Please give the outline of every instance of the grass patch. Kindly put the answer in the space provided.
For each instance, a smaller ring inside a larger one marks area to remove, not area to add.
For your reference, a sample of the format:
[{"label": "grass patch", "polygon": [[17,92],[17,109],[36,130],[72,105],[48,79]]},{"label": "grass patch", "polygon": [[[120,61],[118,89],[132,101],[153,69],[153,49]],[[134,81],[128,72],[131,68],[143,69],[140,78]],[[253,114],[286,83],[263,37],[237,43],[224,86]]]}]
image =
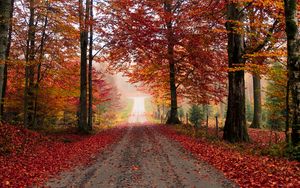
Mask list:
[{"label": "grass patch", "polygon": [[277,143],[271,143],[266,141],[269,140],[269,131],[264,131],[266,132],[261,131],[260,134],[266,134],[260,136],[268,138],[263,143],[262,140],[256,141],[252,140],[251,142],[247,143],[229,143],[222,140],[221,131],[217,137],[215,131],[211,129],[206,130],[206,127],[194,128],[196,127],[185,125],[175,125],[171,127],[177,132],[177,133],[187,135],[196,139],[200,139],[208,142],[220,145],[229,149],[232,149],[241,153],[244,153],[252,155],[264,156],[268,156],[278,158],[286,158],[299,160],[300,156],[300,148],[289,148],[284,141],[280,141]]},{"label": "grass patch", "polygon": [[129,117],[131,113],[133,108],[133,104],[134,102],[132,98],[127,98],[124,103],[125,103],[125,107],[121,110],[118,116],[119,116],[118,121],[121,122],[127,122]]}]

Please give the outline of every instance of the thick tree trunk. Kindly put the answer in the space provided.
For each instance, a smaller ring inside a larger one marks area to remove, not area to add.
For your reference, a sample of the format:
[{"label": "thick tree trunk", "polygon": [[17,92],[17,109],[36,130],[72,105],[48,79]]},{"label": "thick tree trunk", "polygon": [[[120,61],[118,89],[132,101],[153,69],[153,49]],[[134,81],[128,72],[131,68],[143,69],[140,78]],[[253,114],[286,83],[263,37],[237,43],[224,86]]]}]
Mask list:
[{"label": "thick tree trunk", "polygon": [[35,4],[34,0],[30,0],[30,12],[29,25],[28,36],[26,54],[25,80],[24,99],[24,126],[29,128],[33,126],[34,108],[34,79],[35,65],[34,64],[35,54],[35,10],[34,6]]},{"label": "thick tree trunk", "polygon": [[[238,142],[249,141],[249,137],[247,131],[245,113],[245,91],[244,70],[236,70],[228,72],[229,82],[228,104],[227,115],[226,120],[224,128],[224,139],[231,142]],[[229,68],[244,69],[245,60],[243,58],[244,46],[244,42],[243,35],[235,30],[235,28],[239,27],[238,24],[243,21],[241,10],[238,3],[231,3],[227,5],[227,20],[226,26],[228,33],[228,56]]]},{"label": "thick tree trunk", "polygon": [[88,36],[88,30],[89,10],[89,0],[86,1],[86,6],[85,15],[84,12],[83,4],[82,0],[80,0],[80,16],[80,47],[81,53],[80,74],[80,100],[79,121],[79,130],[83,132],[90,132],[88,131],[87,120],[87,56]]},{"label": "thick tree trunk", "polygon": [[[177,102],[177,97],[176,78],[175,66],[174,51],[174,45],[175,40],[173,30],[173,25],[172,20],[173,19],[169,18],[166,20],[167,30],[168,50],[168,55],[167,53],[169,65],[169,73],[170,81],[169,79],[170,84],[171,104],[171,108],[170,115],[166,123],[169,124],[178,124],[181,122],[180,121],[178,117],[177,107],[178,109]],[[164,7],[165,10],[168,16],[172,14],[172,1],[168,0],[165,0]]]},{"label": "thick tree trunk", "polygon": [[179,124],[180,122],[179,117],[178,119],[177,104],[177,94],[175,82],[175,67],[174,63],[169,63],[170,69],[170,82],[171,100],[171,107],[170,116],[168,117],[167,124]]},{"label": "thick tree trunk", "polygon": [[288,63],[289,78],[292,97],[292,104],[291,108],[293,112],[292,127],[292,142],[294,146],[299,145],[300,141],[300,38],[297,14],[297,0],[284,0],[285,8],[286,31],[287,37]]},{"label": "thick tree trunk", "polygon": [[0,108],[1,106],[0,112],[1,112],[0,116],[0,120],[2,120],[3,110],[3,101],[5,90],[4,81],[5,83],[5,63],[7,56],[6,51],[7,53],[8,41],[8,36],[9,32],[11,5],[12,7],[11,0],[1,0],[0,3],[0,101],[1,103]]},{"label": "thick tree trunk", "polygon": [[[92,106],[93,102],[93,93],[92,74],[93,68],[92,70],[93,58],[93,26],[91,22],[90,25],[90,30],[89,47],[89,70],[88,74],[89,84],[89,96],[88,113],[88,128],[90,132],[92,130],[93,118],[93,110]],[[93,17],[93,0],[90,0],[90,18],[92,21]]]},{"label": "thick tree trunk", "polygon": [[255,73],[254,72],[252,76],[253,78],[253,87],[254,105],[254,110],[253,119],[250,127],[253,128],[261,128],[262,115],[261,100],[261,79],[259,74]]},{"label": "thick tree trunk", "polygon": [[4,74],[3,86],[2,95],[2,101],[0,105],[1,105],[0,110],[0,117],[1,119],[5,119],[4,108],[5,99],[7,86],[7,82],[8,66],[7,64],[9,60],[11,46],[12,34],[12,22],[14,6],[14,0],[11,0],[11,4],[10,15],[9,24],[8,38],[5,61]]}]

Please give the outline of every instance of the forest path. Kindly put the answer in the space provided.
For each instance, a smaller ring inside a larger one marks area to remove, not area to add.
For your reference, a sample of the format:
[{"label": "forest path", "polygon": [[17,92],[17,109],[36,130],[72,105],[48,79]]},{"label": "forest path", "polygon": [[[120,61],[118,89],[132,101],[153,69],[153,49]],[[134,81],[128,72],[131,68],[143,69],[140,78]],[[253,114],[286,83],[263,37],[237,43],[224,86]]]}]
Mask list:
[{"label": "forest path", "polygon": [[128,124],[127,131],[124,136],[119,142],[108,147],[104,152],[100,154],[96,161],[88,167],[79,167],[71,172],[67,172],[60,175],[59,179],[52,179],[45,185],[52,187],[78,187],[97,188],[101,187],[105,188],[112,187],[199,187],[203,188],[226,187],[235,187],[235,185],[229,181],[218,171],[209,165],[193,158],[190,153],[186,151],[177,143],[161,134],[157,125],[135,124]]}]

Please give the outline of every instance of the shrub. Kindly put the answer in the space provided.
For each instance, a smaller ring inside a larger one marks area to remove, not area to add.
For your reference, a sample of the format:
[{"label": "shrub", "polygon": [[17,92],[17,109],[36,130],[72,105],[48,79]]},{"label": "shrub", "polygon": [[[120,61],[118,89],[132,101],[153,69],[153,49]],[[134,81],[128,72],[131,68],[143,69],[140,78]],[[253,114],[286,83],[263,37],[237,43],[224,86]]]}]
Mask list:
[{"label": "shrub", "polygon": [[196,105],[192,105],[192,106],[189,110],[189,118],[190,122],[194,125],[193,126],[197,127],[201,124],[204,119],[204,114],[203,110],[200,106]]}]

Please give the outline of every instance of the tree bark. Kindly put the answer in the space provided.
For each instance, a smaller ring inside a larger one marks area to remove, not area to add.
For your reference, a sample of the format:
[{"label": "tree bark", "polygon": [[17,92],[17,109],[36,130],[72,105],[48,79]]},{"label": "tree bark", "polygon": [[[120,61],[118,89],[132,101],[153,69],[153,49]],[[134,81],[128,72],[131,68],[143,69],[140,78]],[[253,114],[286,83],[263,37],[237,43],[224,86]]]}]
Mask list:
[{"label": "tree bark", "polygon": [[256,128],[260,129],[261,127],[262,116],[261,99],[261,79],[259,74],[257,73],[253,73],[252,78],[253,76],[253,88],[254,104],[254,108],[253,119],[250,127],[252,128]]},{"label": "tree bark", "polygon": [[[286,104],[286,111],[285,116],[286,120],[285,125],[286,125],[285,130],[286,142],[289,146],[291,144],[291,140],[290,127],[290,82],[288,78],[287,82],[286,91],[286,99],[285,97],[286,101],[285,100]],[[289,76],[288,77],[289,79]]]},{"label": "tree bark", "polygon": [[86,1],[86,9],[84,14],[84,11],[83,4],[82,0],[79,0],[79,4],[80,8],[79,7],[80,27],[80,48],[81,52],[80,69],[80,101],[79,120],[79,124],[78,126],[80,131],[84,132],[88,132],[87,119],[87,56],[88,36],[88,30],[89,10],[89,0]]},{"label": "tree bark", "polygon": [[35,34],[36,30],[35,25],[35,2],[34,0],[30,0],[30,11],[29,26],[27,43],[26,54],[25,80],[24,99],[24,126],[28,128],[32,127],[34,123],[33,124],[34,110],[34,72],[35,67],[34,63],[35,57]]},{"label": "tree bark", "polygon": [[39,86],[40,83],[42,78],[41,77],[41,69],[42,63],[44,56],[44,49],[46,37],[46,31],[48,23],[48,2],[46,2],[47,4],[47,8],[46,15],[44,19],[44,23],[42,31],[42,35],[40,47],[39,61],[37,69],[37,79],[35,85],[35,92],[34,107],[34,111],[33,122],[35,127],[37,126],[37,122],[38,114],[37,116],[38,104]]},{"label": "tree bark", "polygon": [[[89,70],[88,74],[89,86],[89,96],[88,113],[88,130],[90,131],[92,130],[93,118],[93,110],[92,106],[93,102],[93,93],[92,74],[93,68],[92,70],[93,58],[93,25],[94,24],[90,23],[90,30],[89,47]],[[94,19],[93,18],[93,0],[90,0],[90,20]]]},{"label": "tree bark", "polygon": [[6,94],[7,86],[7,80],[8,68],[8,64],[7,66],[9,59],[11,46],[12,34],[12,22],[14,6],[14,0],[11,0],[11,6],[9,24],[8,38],[5,61],[4,74],[3,86],[2,95],[2,101],[0,105],[1,105],[0,110],[0,116],[1,120],[3,120],[5,119],[4,108],[5,108],[4,106]]},{"label": "tree bark", "polygon": [[242,34],[234,29],[240,27],[237,25],[243,21],[243,17],[239,3],[230,2],[227,6],[227,21],[226,26],[228,33],[228,58],[229,68],[236,68],[237,70],[228,72],[229,83],[228,104],[227,115],[225,124],[224,129],[224,139],[230,142],[238,142],[249,141],[249,137],[247,131],[245,115],[245,94],[244,67],[245,61],[243,57],[244,47],[244,39]]},{"label": "tree bark", "polygon": [[289,76],[290,85],[292,97],[292,104],[291,108],[293,112],[292,127],[292,132],[291,136],[293,145],[295,146],[299,145],[300,141],[300,37],[298,25],[297,10],[297,0],[284,0],[285,19],[286,25],[287,43],[288,59],[287,61]]},{"label": "tree bark", "polygon": [[[169,18],[166,21],[167,28],[168,52],[167,57],[168,55],[169,69],[170,86],[171,102],[171,108],[170,115],[166,123],[169,124],[178,124],[181,122],[180,121],[178,117],[177,107],[178,109],[177,102],[177,97],[176,78],[175,66],[174,51],[175,41],[174,37],[173,28],[172,18]],[[164,4],[164,8],[168,16],[169,17],[171,17],[172,11],[172,1],[169,0],[165,0]]]},{"label": "tree bark", "polygon": [[11,5],[11,0],[1,0],[0,3],[0,102],[1,100],[0,110],[1,114],[0,115],[0,120],[2,120],[3,113],[3,102],[5,90],[5,62],[7,58],[7,57],[8,37],[10,25],[10,15],[11,9],[12,3]]}]

